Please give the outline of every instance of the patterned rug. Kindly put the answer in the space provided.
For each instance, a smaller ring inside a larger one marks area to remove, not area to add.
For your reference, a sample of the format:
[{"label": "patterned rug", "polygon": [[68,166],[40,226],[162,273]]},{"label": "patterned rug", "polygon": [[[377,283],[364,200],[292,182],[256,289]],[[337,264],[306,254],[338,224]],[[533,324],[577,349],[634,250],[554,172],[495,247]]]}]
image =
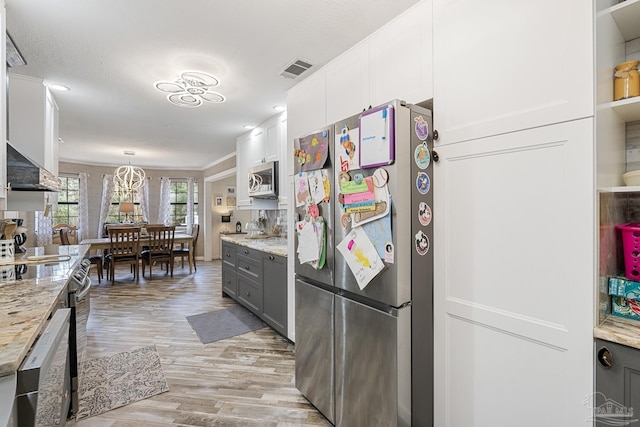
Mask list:
[{"label": "patterned rug", "polygon": [[235,306],[225,309],[221,309],[186,317],[187,320],[202,343],[205,344],[247,333],[267,326],[263,321],[248,310],[241,306]]},{"label": "patterned rug", "polygon": [[79,409],[76,419],[91,417],[122,406],[168,391],[168,386],[155,345],[151,345],[129,352],[123,352],[111,356],[89,359],[84,361],[79,394]]}]

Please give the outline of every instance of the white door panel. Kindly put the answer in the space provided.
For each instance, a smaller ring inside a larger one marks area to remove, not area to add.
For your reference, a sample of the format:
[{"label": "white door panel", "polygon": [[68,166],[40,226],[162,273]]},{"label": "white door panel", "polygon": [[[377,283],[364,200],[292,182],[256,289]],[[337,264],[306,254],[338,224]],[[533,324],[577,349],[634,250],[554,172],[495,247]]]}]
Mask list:
[{"label": "white door panel", "polygon": [[[589,417],[588,408],[581,403],[592,390],[592,356],[594,249],[594,232],[593,120],[586,119],[455,144],[435,147],[441,159],[435,166],[434,213],[435,286],[434,301],[435,348],[445,349],[435,354],[435,426],[486,426],[537,425],[575,425]],[[498,414],[496,404],[507,409]]]},{"label": "white door panel", "polygon": [[[576,403],[565,398],[567,384],[572,380],[569,375],[569,353],[563,349],[509,334],[491,327],[451,316],[446,320],[448,340],[445,351],[450,361],[447,371],[449,385],[445,398],[450,404],[452,410],[448,411],[448,424],[433,424],[440,425],[474,427],[499,426],[509,427],[574,426],[583,424],[569,422],[570,405],[582,403],[580,398]],[[543,389],[544,393],[536,392]]]},{"label": "white door panel", "polygon": [[593,3],[581,0],[547,0],[533,1],[487,0],[482,2],[471,0],[434,0],[434,98],[436,102],[434,113],[442,144],[457,142],[545,125],[593,115],[593,24]]}]

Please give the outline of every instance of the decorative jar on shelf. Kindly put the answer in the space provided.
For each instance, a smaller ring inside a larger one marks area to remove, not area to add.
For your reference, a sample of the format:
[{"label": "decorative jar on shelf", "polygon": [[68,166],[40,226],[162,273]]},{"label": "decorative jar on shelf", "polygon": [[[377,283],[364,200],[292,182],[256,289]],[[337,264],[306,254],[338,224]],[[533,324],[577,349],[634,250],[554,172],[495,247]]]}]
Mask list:
[{"label": "decorative jar on shelf", "polygon": [[614,78],[614,101],[627,98],[638,96],[640,95],[640,76],[638,72],[638,65],[640,61],[636,60],[632,60],[620,64],[615,67]]}]

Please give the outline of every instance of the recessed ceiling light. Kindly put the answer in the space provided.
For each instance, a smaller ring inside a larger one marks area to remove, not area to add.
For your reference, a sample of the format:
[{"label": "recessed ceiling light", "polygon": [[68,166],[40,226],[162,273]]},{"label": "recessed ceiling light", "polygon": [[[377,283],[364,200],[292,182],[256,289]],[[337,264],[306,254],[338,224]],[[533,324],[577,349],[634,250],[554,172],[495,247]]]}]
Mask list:
[{"label": "recessed ceiling light", "polygon": [[286,107],[282,105],[276,105],[272,108],[277,112],[281,112],[286,110]]},{"label": "recessed ceiling light", "polygon": [[70,89],[69,87],[59,84],[48,84],[47,86],[51,89],[59,91],[69,91]]},{"label": "recessed ceiling light", "polygon": [[256,127],[253,125],[244,125],[243,128],[249,130],[253,129]]}]

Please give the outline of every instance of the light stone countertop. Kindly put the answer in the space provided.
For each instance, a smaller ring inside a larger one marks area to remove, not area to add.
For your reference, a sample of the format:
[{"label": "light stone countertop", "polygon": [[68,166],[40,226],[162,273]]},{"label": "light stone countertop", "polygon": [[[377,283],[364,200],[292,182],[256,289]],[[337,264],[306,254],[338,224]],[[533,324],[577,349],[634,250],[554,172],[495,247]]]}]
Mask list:
[{"label": "light stone countertop", "polygon": [[640,322],[611,315],[602,323],[594,328],[594,338],[602,339],[635,348],[640,349]]},{"label": "light stone countertop", "polygon": [[287,239],[279,237],[255,238],[250,238],[245,234],[240,235],[226,234],[228,235],[221,234],[221,240],[247,247],[257,250],[276,255],[284,257],[288,256],[287,247]]},{"label": "light stone countertop", "polygon": [[[0,281],[0,376],[5,375],[17,370],[31,347],[43,329],[49,316],[57,304],[62,291],[66,289],[66,283],[72,269],[84,256],[90,246],[84,245],[59,246],[59,254],[72,256],[69,261],[46,264],[28,265],[25,277],[30,277],[19,280]],[[28,248],[27,253],[16,256],[15,261],[22,257],[45,254],[43,248]]]}]

